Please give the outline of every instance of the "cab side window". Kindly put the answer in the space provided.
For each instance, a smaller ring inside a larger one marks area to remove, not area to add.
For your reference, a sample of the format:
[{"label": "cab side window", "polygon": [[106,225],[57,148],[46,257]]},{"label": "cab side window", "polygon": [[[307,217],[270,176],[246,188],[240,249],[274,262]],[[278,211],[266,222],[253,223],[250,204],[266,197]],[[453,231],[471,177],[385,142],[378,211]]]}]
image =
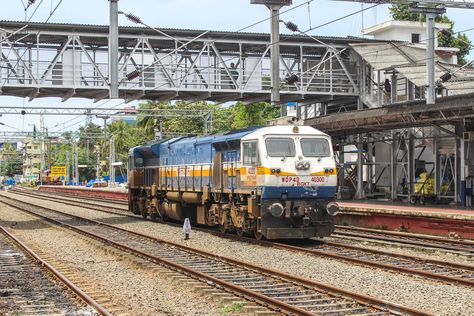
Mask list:
[{"label": "cab side window", "polygon": [[139,157],[136,157],[135,159],[134,166],[137,168],[142,168],[143,166],[143,158]]},{"label": "cab side window", "polygon": [[243,145],[242,155],[243,159],[243,165],[250,166],[256,166],[259,164],[258,147],[258,142],[256,141],[253,141],[249,142],[244,142]]}]

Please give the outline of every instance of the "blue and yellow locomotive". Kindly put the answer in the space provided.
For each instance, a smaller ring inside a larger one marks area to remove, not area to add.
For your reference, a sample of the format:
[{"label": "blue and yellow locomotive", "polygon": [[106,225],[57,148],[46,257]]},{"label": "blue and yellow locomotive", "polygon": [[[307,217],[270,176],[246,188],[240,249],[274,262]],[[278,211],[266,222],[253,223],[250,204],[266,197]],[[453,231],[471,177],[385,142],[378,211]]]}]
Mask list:
[{"label": "blue and yellow locomotive", "polygon": [[235,231],[238,235],[252,234],[259,239],[263,237],[270,239],[323,237],[331,234],[334,230],[333,216],[338,212],[338,205],[333,202],[336,192],[337,174],[330,137],[310,126],[287,126],[256,127],[203,137],[180,137],[156,141],[130,149],[129,155],[129,208],[133,213],[158,219],[170,219],[182,222],[187,217],[194,223],[211,226],[219,226],[221,231]]}]

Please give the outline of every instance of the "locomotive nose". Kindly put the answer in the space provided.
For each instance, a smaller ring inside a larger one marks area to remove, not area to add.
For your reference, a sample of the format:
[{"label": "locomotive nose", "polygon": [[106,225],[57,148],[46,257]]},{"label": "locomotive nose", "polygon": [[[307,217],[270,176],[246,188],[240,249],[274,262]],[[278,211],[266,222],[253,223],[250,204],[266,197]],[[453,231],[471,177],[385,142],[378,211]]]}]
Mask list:
[{"label": "locomotive nose", "polygon": [[311,165],[309,161],[307,160],[301,160],[297,162],[296,163],[295,168],[298,170],[307,170],[309,169]]}]

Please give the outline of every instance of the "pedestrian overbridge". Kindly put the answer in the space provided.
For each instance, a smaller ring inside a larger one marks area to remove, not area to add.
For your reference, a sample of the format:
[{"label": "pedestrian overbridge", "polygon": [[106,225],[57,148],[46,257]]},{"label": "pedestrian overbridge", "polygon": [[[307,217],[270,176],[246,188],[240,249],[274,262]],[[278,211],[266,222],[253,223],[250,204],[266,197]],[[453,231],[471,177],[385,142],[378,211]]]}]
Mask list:
[{"label": "pedestrian overbridge", "polygon": [[[119,96],[125,100],[150,99],[159,101],[175,99],[193,101],[206,100],[220,102],[239,100],[249,103],[270,100],[270,34],[168,29],[162,29],[158,32],[150,28],[119,27]],[[0,21],[1,63],[0,73],[1,91],[3,95],[34,98],[45,97],[59,97],[66,100],[72,97],[79,97],[100,100],[109,96],[109,26],[90,25],[29,23]],[[352,38],[318,37],[319,41],[307,36],[281,35],[280,76],[283,80],[293,74],[299,76],[295,82],[281,84],[281,102],[326,102],[356,104],[359,96],[360,70],[360,60],[348,43],[368,42],[367,39]]]}]

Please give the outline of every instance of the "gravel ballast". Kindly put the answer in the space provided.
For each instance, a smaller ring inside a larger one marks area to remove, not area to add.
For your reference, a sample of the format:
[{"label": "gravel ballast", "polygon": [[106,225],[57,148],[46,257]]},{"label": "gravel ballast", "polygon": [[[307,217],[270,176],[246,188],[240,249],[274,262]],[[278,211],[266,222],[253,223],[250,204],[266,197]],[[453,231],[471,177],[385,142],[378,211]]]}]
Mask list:
[{"label": "gravel ballast", "polygon": [[220,304],[198,294],[181,282],[167,278],[153,270],[146,270],[129,260],[125,260],[112,253],[107,253],[99,247],[99,243],[91,241],[70,231],[50,226],[32,216],[0,204],[0,223],[29,246],[38,249],[52,257],[58,257],[59,253],[61,263],[68,266],[84,279],[108,296],[115,305],[122,307],[132,315],[222,315]]},{"label": "gravel ballast", "polygon": [[[248,262],[253,264],[278,270],[351,291],[371,296],[437,315],[474,315],[474,290],[464,286],[450,285],[421,277],[411,276],[354,265],[346,262],[287,251],[269,248],[221,238],[203,232],[193,231],[190,240],[183,240],[182,228],[150,222],[128,220],[121,216],[50,202],[22,196],[14,196],[27,202],[33,202],[46,207],[53,207],[58,210],[85,217],[100,220],[123,228],[142,233],[165,240],[193,247],[220,255]],[[404,249],[397,249],[397,252],[405,253]],[[450,256],[444,256],[446,261],[450,261]],[[437,258],[443,258],[441,254]]]}]

